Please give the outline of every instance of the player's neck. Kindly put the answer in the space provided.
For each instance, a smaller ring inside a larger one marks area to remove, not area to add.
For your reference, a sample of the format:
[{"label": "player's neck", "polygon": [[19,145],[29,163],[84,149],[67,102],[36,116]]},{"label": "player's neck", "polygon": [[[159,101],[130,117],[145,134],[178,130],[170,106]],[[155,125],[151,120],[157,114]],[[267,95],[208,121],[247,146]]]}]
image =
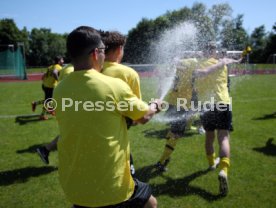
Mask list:
[{"label": "player's neck", "polygon": [[74,67],[74,70],[77,71],[86,70],[90,69],[95,68],[94,64],[90,62],[75,62],[77,63],[73,63]]},{"label": "player's neck", "polygon": [[109,62],[113,62],[120,63],[119,57],[117,55],[113,54],[109,54],[105,56],[105,61]]}]

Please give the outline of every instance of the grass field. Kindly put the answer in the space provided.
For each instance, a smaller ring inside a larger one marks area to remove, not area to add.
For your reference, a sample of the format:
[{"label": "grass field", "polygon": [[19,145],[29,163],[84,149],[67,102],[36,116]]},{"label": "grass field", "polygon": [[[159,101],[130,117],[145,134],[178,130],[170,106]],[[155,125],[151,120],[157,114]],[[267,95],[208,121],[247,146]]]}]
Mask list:
[{"label": "grass field", "polygon": [[[186,137],[181,138],[172,157],[171,163],[168,165],[169,171],[161,175],[153,173],[152,166],[159,158],[163,150],[167,128],[165,124],[152,121],[146,125],[130,128],[129,135],[131,142],[131,150],[134,158],[138,179],[150,183],[161,208],[207,207],[272,207],[276,207],[276,100],[276,75],[252,75],[232,78],[231,94],[233,98],[233,109],[234,131],[231,135],[231,167],[229,175],[230,191],[229,195],[223,199],[218,196],[218,184],[217,177],[218,171],[206,172],[207,164],[204,152],[204,136],[187,131]],[[12,82],[8,83],[0,83],[0,208],[61,208],[70,207],[70,203],[66,199],[59,184],[57,170],[57,152],[52,153],[50,157],[50,165],[45,166],[34,152],[35,148],[40,145],[48,142],[58,134],[58,129],[54,118],[44,121],[40,121],[35,117],[17,117],[17,115],[32,114],[30,102],[43,96],[40,82]],[[148,100],[155,96],[156,82],[150,78],[142,78],[142,88],[144,100]]]}]

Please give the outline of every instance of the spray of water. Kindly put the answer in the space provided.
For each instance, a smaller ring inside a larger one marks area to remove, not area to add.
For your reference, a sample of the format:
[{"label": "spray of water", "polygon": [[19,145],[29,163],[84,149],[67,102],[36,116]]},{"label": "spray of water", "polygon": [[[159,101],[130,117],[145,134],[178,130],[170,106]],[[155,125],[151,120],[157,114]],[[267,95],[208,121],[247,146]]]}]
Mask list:
[{"label": "spray of water", "polygon": [[152,58],[155,62],[159,64],[158,68],[158,72],[159,92],[160,99],[164,99],[164,98],[172,86],[175,75],[176,69],[176,64],[179,59],[185,58],[188,51],[195,51],[197,48],[197,30],[195,26],[190,22],[184,22],[166,31],[160,36],[156,42],[152,43],[152,47],[153,49],[152,54]]},{"label": "spray of water", "polygon": [[[209,36],[198,31],[196,25],[191,22],[183,22],[168,30],[162,33],[162,34],[156,41],[152,43],[152,51],[151,56],[153,61],[158,64],[157,71],[158,82],[159,86],[158,95],[161,100],[165,99],[165,98],[168,93],[172,88],[176,76],[176,65],[180,59],[193,58],[197,57],[200,53],[206,47],[206,43],[211,40]],[[167,117],[163,115],[165,114],[161,114],[155,117],[155,121],[162,122],[168,122],[179,119],[184,119],[182,118],[177,118]],[[204,97],[208,98],[213,97],[212,92],[205,92],[209,94]],[[189,119],[187,116],[185,119]]]}]

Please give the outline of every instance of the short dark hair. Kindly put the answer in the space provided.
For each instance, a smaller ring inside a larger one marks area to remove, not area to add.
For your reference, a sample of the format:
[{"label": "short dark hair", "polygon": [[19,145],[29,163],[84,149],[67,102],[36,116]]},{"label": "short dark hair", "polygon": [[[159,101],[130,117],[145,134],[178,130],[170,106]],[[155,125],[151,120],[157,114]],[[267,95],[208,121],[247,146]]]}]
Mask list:
[{"label": "short dark hair", "polygon": [[100,31],[100,34],[102,38],[102,40],[106,47],[106,53],[107,53],[111,50],[118,48],[120,46],[124,46],[126,42],[126,37],[119,32],[115,31],[106,32],[102,31]]},{"label": "short dark hair", "polygon": [[55,64],[58,64],[61,59],[63,59],[63,57],[59,55],[55,57],[54,60]]},{"label": "short dark hair", "polygon": [[91,27],[87,26],[80,26],[72,31],[68,36],[66,45],[67,47],[67,51],[69,55],[72,59],[77,58],[84,55],[89,55],[89,53],[93,51],[94,48],[100,47],[101,43],[102,43],[100,34],[99,34],[97,30]]}]

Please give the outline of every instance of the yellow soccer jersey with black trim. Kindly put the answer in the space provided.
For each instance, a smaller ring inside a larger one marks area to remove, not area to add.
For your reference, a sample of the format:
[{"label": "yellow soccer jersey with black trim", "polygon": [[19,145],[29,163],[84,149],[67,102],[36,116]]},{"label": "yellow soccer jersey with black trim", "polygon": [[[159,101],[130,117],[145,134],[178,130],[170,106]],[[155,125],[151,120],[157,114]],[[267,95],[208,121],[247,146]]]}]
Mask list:
[{"label": "yellow soccer jersey with black trim", "polygon": [[[212,96],[213,97],[215,103],[220,102],[224,104],[230,104],[230,99],[228,90],[227,86],[228,78],[227,66],[224,66],[219,69],[205,76],[197,78],[195,82],[195,85],[199,101],[203,102],[207,101],[211,101]],[[201,60],[199,68],[205,68],[213,65],[218,63],[218,60],[213,58],[209,58],[211,59]]]},{"label": "yellow soccer jersey with black trim", "polygon": [[69,64],[63,68],[62,69],[59,74],[58,80],[59,82],[61,81],[67,76],[74,71],[74,68],[72,64]]},{"label": "yellow soccer jersey with black trim", "polygon": [[54,65],[49,66],[46,73],[45,74],[43,78],[43,84],[45,87],[52,88],[56,87],[56,86],[58,82],[54,77],[53,72],[55,70],[57,70],[59,72],[60,72],[62,68],[63,67],[58,64],[54,64]]},{"label": "yellow soccer jersey with black trim", "polygon": [[102,73],[108,76],[115,77],[113,78],[118,78],[124,81],[128,84],[132,91],[137,97],[141,99],[142,98],[140,88],[140,79],[138,73],[133,69],[127,66],[113,62],[106,62],[108,61],[104,62]]},{"label": "yellow soccer jersey with black trim", "polygon": [[185,98],[187,101],[187,107],[189,107],[191,102],[192,95],[193,89],[193,77],[192,75],[194,70],[197,66],[197,59],[193,58],[188,58],[190,59],[184,59],[180,61],[176,68],[176,73],[173,85],[167,96],[166,95],[165,100],[169,102],[170,104],[175,105],[177,104],[177,99],[180,98]]},{"label": "yellow soccer jersey with black trim", "polygon": [[[129,142],[127,135],[126,117],[136,120],[142,117],[147,113],[149,109],[148,105],[136,97],[132,92],[128,85],[122,80],[106,76],[94,70],[83,70],[71,73],[62,81],[58,85],[54,91],[54,98],[57,102],[56,116],[59,126],[61,138],[58,143],[59,163],[59,179],[62,187],[67,197],[71,203],[89,207],[97,207],[120,203],[130,198],[134,190],[134,182],[130,173],[130,165],[129,157],[130,153]],[[119,104],[128,101],[131,103],[131,108],[118,108]],[[106,103],[115,103],[117,109],[112,109],[111,104]],[[85,101],[93,102],[92,104],[82,105]],[[75,101],[82,104],[74,105]],[[64,105],[62,110],[62,101]]]}]

